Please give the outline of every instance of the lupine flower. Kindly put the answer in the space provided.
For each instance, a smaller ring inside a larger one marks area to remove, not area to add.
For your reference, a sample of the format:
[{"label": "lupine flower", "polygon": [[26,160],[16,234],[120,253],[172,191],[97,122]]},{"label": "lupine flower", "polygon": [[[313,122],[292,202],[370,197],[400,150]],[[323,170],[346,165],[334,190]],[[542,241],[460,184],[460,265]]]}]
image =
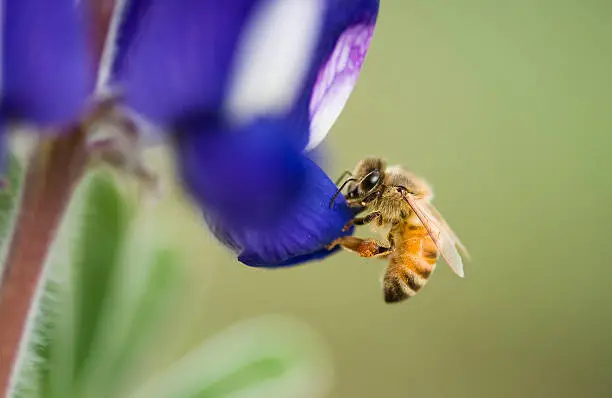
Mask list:
[{"label": "lupine flower", "polygon": [[[119,126],[125,136],[134,133],[139,140],[151,131],[159,131],[175,149],[176,161],[188,193],[200,207],[214,234],[237,253],[240,261],[251,266],[280,266],[328,255],[324,247],[343,233],[341,228],[353,217],[343,197],[330,209],[329,202],[337,187],[307,153],[321,143],[339,114],[355,84],[373,34],[379,0],[133,0],[117,1],[101,60],[97,60],[92,15],[85,0],[4,0],[3,16],[0,127],[3,137],[12,123],[29,123],[42,134],[60,134],[77,125],[90,136],[102,127]],[[133,152],[124,148],[122,154],[126,164],[138,163]]]}]

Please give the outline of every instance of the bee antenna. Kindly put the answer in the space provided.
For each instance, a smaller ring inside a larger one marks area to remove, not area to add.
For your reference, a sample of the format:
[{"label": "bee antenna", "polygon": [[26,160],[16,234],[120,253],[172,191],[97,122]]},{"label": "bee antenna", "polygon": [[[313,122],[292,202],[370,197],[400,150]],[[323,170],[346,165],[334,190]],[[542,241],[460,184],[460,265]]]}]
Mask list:
[{"label": "bee antenna", "polygon": [[335,184],[336,186],[339,185],[343,178],[347,176],[353,177],[352,173],[350,171],[346,170],[345,170],[336,181]]},{"label": "bee antenna", "polygon": [[352,177],[348,179],[341,185],[333,196],[330,202],[330,206],[329,204],[330,209],[333,208],[333,205],[335,201],[341,192],[348,183],[352,181],[358,181],[354,178]]}]

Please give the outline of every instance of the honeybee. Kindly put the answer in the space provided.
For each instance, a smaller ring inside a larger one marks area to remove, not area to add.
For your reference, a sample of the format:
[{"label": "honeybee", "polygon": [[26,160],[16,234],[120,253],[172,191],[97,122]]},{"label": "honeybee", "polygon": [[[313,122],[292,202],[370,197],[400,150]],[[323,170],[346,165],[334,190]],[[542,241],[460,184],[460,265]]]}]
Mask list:
[{"label": "honeybee", "polygon": [[462,255],[468,257],[466,249],[441,215],[431,203],[433,192],[428,184],[410,172],[398,166],[387,167],[385,162],[378,158],[367,158],[358,163],[348,179],[341,185],[332,199],[330,206],[347,185],[347,202],[357,215],[364,211],[370,214],[352,219],[343,229],[348,230],[351,225],[364,225],[373,223],[381,227],[390,227],[387,237],[388,245],[378,244],[375,240],[348,236],[336,239],[327,249],[332,249],[338,245],[363,257],[385,258],[389,261],[383,280],[384,300],[388,303],[399,302],[416,295],[427,282],[434,269],[440,254],[444,258],[453,271],[461,277],[464,277]]}]

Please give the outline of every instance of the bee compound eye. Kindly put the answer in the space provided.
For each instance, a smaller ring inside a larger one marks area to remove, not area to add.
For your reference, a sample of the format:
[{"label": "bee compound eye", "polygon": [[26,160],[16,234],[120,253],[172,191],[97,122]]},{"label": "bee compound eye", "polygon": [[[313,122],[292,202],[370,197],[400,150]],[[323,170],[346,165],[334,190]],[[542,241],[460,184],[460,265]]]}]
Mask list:
[{"label": "bee compound eye", "polygon": [[364,192],[368,192],[377,186],[380,180],[380,174],[377,170],[373,170],[370,174],[362,183],[362,188]]}]

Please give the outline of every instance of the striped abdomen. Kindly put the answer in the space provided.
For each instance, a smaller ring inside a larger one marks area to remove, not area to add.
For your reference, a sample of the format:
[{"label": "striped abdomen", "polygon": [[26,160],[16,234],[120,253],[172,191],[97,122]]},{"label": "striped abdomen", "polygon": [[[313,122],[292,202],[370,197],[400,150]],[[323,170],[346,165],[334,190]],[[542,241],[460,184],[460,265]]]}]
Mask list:
[{"label": "striped abdomen", "polygon": [[385,301],[389,303],[402,301],[417,294],[427,282],[429,277],[433,273],[438,256],[438,251],[427,231],[421,224],[402,223],[393,227],[391,231],[394,245],[394,251],[389,257],[389,263],[383,281],[384,295]]}]

